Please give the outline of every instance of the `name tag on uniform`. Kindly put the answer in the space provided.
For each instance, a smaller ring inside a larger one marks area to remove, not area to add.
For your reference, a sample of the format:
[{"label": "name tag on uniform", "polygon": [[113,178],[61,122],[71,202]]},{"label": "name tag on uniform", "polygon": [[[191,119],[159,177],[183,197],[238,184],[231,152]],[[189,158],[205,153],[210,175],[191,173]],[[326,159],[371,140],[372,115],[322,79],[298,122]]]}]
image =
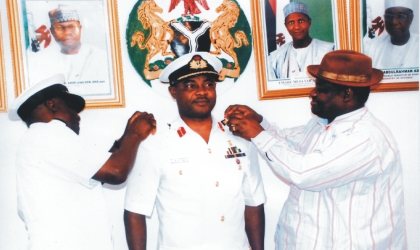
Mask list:
[{"label": "name tag on uniform", "polygon": [[189,158],[177,158],[175,159],[170,159],[171,164],[182,163],[184,163],[189,162]]}]

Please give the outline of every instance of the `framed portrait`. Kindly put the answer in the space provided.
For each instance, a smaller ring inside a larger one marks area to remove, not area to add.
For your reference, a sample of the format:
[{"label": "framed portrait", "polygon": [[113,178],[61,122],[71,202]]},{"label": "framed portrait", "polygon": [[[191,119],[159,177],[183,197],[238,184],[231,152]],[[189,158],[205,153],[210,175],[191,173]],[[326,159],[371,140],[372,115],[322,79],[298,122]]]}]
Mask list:
[{"label": "framed portrait", "polygon": [[372,91],[394,91],[419,90],[419,39],[418,35],[419,29],[419,4],[418,0],[358,0],[351,2],[350,8],[352,37],[351,40],[354,50],[364,53],[372,58],[373,67],[380,69],[384,72],[384,78],[378,86],[373,87]]},{"label": "framed portrait", "polygon": [[[3,52],[3,45],[2,36],[0,36],[0,112],[6,112],[7,110],[7,101],[6,86],[5,73],[4,62],[3,57],[4,59]],[[2,34],[2,30],[1,26],[2,18],[0,14],[0,34]]]},{"label": "framed portrait", "polygon": [[17,97],[24,90],[42,80],[56,74],[64,74],[66,87],[73,93],[80,95],[85,99],[87,108],[103,108],[124,107],[125,103],[124,97],[117,9],[117,0],[6,0],[8,9],[14,76],[16,92]]},{"label": "framed portrait", "polygon": [[253,26],[253,35],[259,96],[260,100],[306,96],[315,83],[306,75],[306,65],[319,64],[322,58],[326,53],[335,49],[350,49],[348,33],[347,11],[346,0],[321,0],[317,1],[305,0],[300,0],[299,3],[288,0],[252,0]]}]

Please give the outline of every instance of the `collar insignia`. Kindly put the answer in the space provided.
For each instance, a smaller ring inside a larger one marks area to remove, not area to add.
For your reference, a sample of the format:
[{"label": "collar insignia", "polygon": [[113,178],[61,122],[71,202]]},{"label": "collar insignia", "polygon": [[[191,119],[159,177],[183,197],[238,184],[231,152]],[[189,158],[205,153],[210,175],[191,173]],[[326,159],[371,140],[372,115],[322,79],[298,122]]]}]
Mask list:
[{"label": "collar insignia", "polygon": [[220,129],[224,132],[225,130],[223,127],[222,123],[220,122],[218,122],[218,125]]},{"label": "collar insignia", "polygon": [[185,129],[183,127],[179,127],[177,130],[177,132],[180,138],[184,136],[186,133]]}]

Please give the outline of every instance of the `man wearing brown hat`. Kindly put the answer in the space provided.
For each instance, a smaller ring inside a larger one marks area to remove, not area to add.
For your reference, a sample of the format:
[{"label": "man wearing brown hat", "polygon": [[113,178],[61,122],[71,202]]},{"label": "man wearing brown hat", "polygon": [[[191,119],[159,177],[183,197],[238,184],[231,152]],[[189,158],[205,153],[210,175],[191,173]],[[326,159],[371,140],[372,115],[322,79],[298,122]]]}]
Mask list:
[{"label": "man wearing brown hat", "polygon": [[216,82],[223,65],[218,58],[206,52],[194,52],[180,57],[166,67],[159,77],[161,81],[169,84],[169,92],[176,101],[179,113],[179,117],[164,129],[159,128],[158,133],[140,145],[139,154],[143,156],[137,161],[128,180],[125,204],[125,224],[128,245],[130,249],[146,249],[146,216],[151,216],[155,207],[159,221],[158,249],[191,249],[248,250],[250,245],[254,250],[264,249],[264,209],[265,195],[255,148],[247,141],[235,136],[217,119],[210,114],[216,102]]},{"label": "man wearing brown hat", "polygon": [[101,149],[90,142],[82,142],[78,135],[80,119],[78,113],[84,109],[86,103],[82,97],[69,93],[64,85],[64,75],[56,75],[38,83],[25,91],[14,101],[10,108],[9,115],[10,120],[23,120],[29,128],[19,143],[16,162],[18,205],[18,213],[25,223],[29,237],[29,249],[51,250],[96,249],[113,249],[112,239],[108,211],[101,183],[118,184],[124,182],[134,163],[139,144],[155,129],[155,122],[151,114],[136,112],[129,120],[122,138],[111,148],[112,154]]},{"label": "man wearing brown hat", "polygon": [[372,68],[371,58],[354,51],[339,50],[327,53],[319,65],[311,65],[307,67],[308,73],[315,78],[316,87],[310,92],[312,114],[319,116],[311,119],[306,125],[288,129],[281,129],[271,125],[259,114],[248,107],[237,105],[229,107],[225,113],[231,130],[236,135],[253,142],[275,172],[290,183],[290,193],[279,218],[276,235],[276,249],[406,249],[405,221],[403,196],[402,173],[399,150],[393,137],[388,128],[374,117],[364,105],[368,98],[371,86],[381,81],[383,74],[380,70]]}]

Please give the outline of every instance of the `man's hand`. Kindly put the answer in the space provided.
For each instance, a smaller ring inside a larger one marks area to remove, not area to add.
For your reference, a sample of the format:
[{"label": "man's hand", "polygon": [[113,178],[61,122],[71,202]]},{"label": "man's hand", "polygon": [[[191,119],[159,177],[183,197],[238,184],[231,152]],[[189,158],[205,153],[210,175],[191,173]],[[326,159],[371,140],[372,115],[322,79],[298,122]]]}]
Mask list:
[{"label": "man's hand", "polygon": [[102,182],[112,184],[120,184],[126,181],[128,175],[134,164],[137,154],[138,148],[141,142],[148,137],[150,133],[154,134],[156,130],[156,122],[153,115],[146,112],[140,112],[136,111],[128,121],[123,135],[112,147],[109,151],[112,155],[92,178]]},{"label": "man's hand", "polygon": [[131,117],[128,121],[127,124],[123,137],[129,136],[134,134],[139,136],[140,141],[142,141],[147,138],[150,134],[154,135],[156,131],[156,121],[154,118],[153,114],[150,114],[146,112],[142,112],[136,111]]},{"label": "man's hand", "polygon": [[242,105],[231,105],[226,109],[224,118],[228,120],[227,124],[231,132],[235,135],[247,140],[249,140],[256,137],[260,132],[264,130],[260,124],[264,118],[252,109],[246,106]]}]

